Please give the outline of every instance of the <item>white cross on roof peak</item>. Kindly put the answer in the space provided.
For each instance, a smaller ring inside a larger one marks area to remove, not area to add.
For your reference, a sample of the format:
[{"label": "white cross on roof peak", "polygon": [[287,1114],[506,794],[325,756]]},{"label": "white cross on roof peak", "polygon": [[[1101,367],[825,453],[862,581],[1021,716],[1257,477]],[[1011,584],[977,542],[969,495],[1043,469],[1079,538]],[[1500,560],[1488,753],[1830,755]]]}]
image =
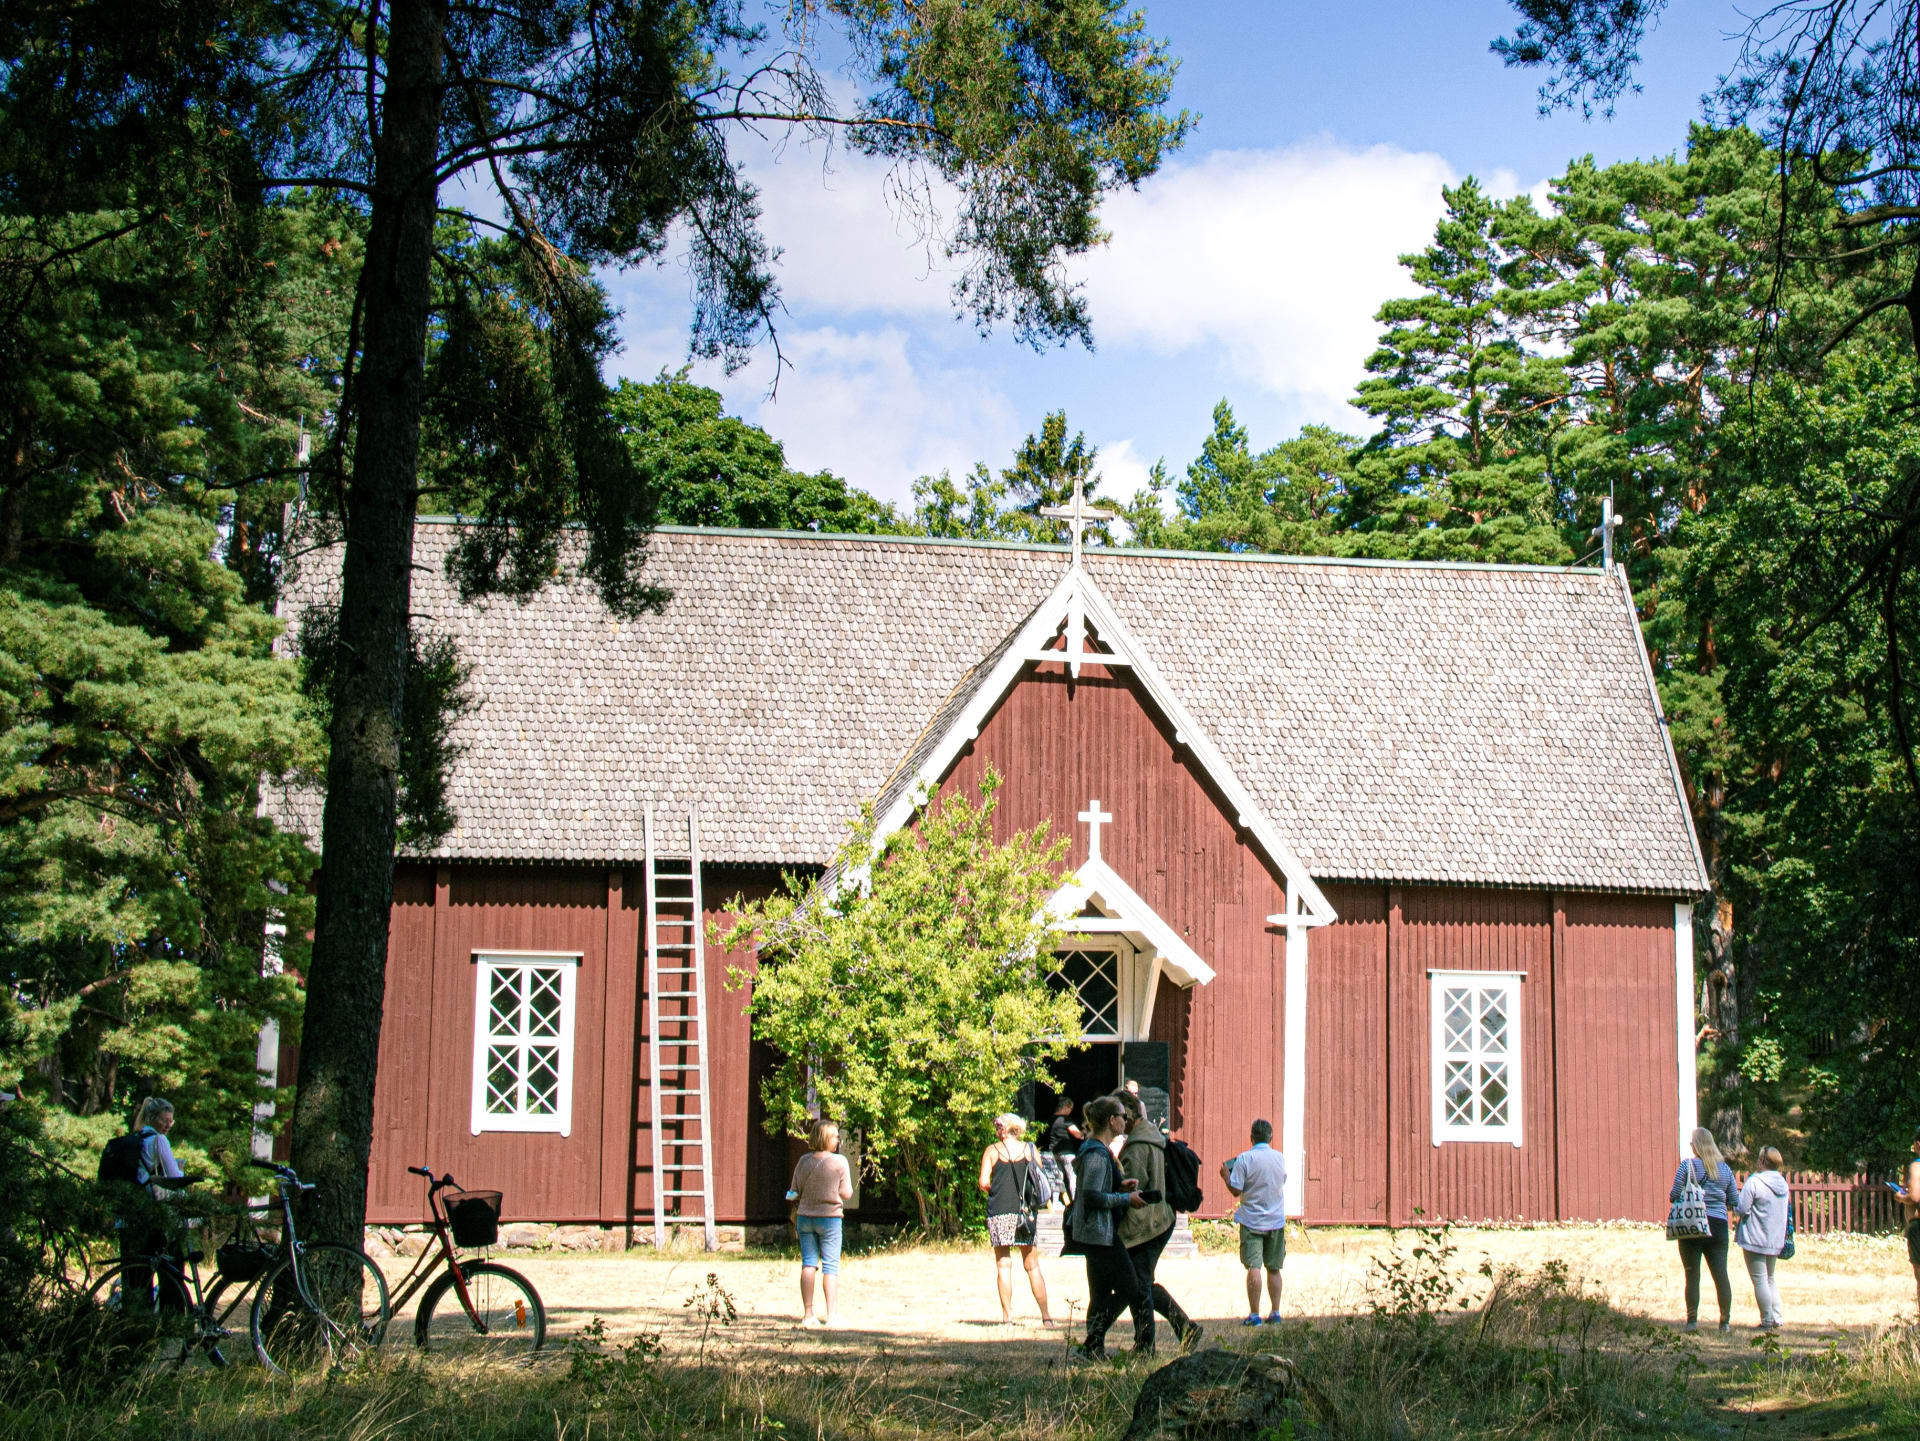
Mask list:
[{"label": "white cross on roof peak", "polygon": [[1071,566],[1080,566],[1083,550],[1083,535],[1088,523],[1118,518],[1117,512],[1088,504],[1085,493],[1083,476],[1075,475],[1071,504],[1063,506],[1043,506],[1038,513],[1049,518],[1063,519],[1067,521],[1071,539]]}]

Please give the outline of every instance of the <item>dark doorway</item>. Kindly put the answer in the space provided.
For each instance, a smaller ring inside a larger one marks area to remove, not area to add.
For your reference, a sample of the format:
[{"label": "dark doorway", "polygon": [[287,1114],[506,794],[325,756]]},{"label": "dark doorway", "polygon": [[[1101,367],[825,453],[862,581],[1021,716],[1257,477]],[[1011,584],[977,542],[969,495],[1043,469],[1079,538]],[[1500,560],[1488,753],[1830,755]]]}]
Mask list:
[{"label": "dark doorway", "polygon": [[1077,1122],[1087,1102],[1098,1096],[1113,1092],[1120,1083],[1120,1047],[1116,1044],[1092,1044],[1076,1048],[1060,1061],[1051,1063],[1049,1068],[1061,1080],[1058,1089],[1036,1081],[1032,1088],[1033,1102],[1032,1119],[1043,1126],[1051,1120],[1058,1096],[1064,1094],[1072,1098],[1075,1104],[1074,1116]]}]

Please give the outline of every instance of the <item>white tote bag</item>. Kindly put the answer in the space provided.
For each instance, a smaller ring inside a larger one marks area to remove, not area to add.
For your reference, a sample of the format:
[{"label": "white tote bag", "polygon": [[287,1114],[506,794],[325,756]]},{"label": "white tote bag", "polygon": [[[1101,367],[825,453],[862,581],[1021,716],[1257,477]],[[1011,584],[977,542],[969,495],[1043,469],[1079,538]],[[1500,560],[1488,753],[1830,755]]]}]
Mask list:
[{"label": "white tote bag", "polygon": [[[1668,1240],[1705,1239],[1712,1235],[1702,1184],[1694,1180],[1691,1164],[1680,1190],[1680,1198],[1672,1203],[1666,1226]],[[1704,1163],[1700,1163],[1703,1181],[1705,1172]]]}]

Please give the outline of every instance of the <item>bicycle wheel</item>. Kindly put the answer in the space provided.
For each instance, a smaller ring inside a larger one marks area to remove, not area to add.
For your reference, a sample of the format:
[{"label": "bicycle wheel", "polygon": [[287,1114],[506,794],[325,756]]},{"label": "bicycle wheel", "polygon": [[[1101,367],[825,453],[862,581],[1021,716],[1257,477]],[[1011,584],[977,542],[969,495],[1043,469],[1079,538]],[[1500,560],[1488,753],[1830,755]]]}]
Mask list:
[{"label": "bicycle wheel", "polygon": [[462,1301],[451,1273],[443,1275],[425,1292],[416,1316],[415,1343],[433,1354],[514,1360],[529,1357],[543,1346],[546,1321],[543,1304],[530,1282],[517,1272],[498,1264],[481,1262],[461,1266],[472,1313]]},{"label": "bicycle wheel", "polygon": [[[100,1327],[96,1341],[107,1367],[141,1364],[166,1369],[178,1368],[193,1352],[204,1349],[208,1362],[221,1366],[227,1362],[190,1308],[160,1305],[163,1283],[152,1267],[111,1266],[86,1293],[87,1307],[99,1317]],[[143,1271],[148,1281],[145,1296],[130,1296],[125,1277],[129,1269]]]},{"label": "bicycle wheel", "polygon": [[381,1343],[390,1317],[388,1293],[382,1272],[358,1249],[329,1243],[301,1244],[299,1274],[306,1284],[306,1297],[302,1295],[288,1257],[282,1256],[260,1281],[250,1312],[250,1330],[255,1353],[265,1367],[282,1375],[356,1367]]}]

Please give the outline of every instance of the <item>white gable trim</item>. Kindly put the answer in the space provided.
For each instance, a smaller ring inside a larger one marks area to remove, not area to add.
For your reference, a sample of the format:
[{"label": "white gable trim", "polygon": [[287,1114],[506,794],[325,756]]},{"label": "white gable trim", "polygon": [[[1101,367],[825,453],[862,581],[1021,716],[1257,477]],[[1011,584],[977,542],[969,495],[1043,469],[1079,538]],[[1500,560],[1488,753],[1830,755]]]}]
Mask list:
[{"label": "white gable trim", "polygon": [[[1100,857],[1088,860],[1050,899],[1046,908],[1059,931],[1070,934],[1122,933],[1156,964],[1154,974],[1165,973],[1182,986],[1211,983],[1217,973]],[[1079,915],[1090,902],[1101,914],[1101,920]],[[1144,1000],[1150,1015],[1151,992]]]},{"label": "white gable trim", "polygon": [[[1307,871],[1086,573],[1077,567],[1069,570],[1030,617],[963,709],[948,724],[899,800],[876,822],[875,849],[913,817],[1020,676],[1025,664],[1038,660],[1067,664],[1075,676],[1083,662],[1131,667],[1175,731],[1176,743],[1185,748],[1235,813],[1235,824],[1247,832],[1286,879],[1289,910],[1308,924],[1326,924],[1338,917]],[[1088,621],[1113,654],[1101,655],[1084,649]],[[1042,650],[1064,622],[1067,626],[1067,651]]]}]

